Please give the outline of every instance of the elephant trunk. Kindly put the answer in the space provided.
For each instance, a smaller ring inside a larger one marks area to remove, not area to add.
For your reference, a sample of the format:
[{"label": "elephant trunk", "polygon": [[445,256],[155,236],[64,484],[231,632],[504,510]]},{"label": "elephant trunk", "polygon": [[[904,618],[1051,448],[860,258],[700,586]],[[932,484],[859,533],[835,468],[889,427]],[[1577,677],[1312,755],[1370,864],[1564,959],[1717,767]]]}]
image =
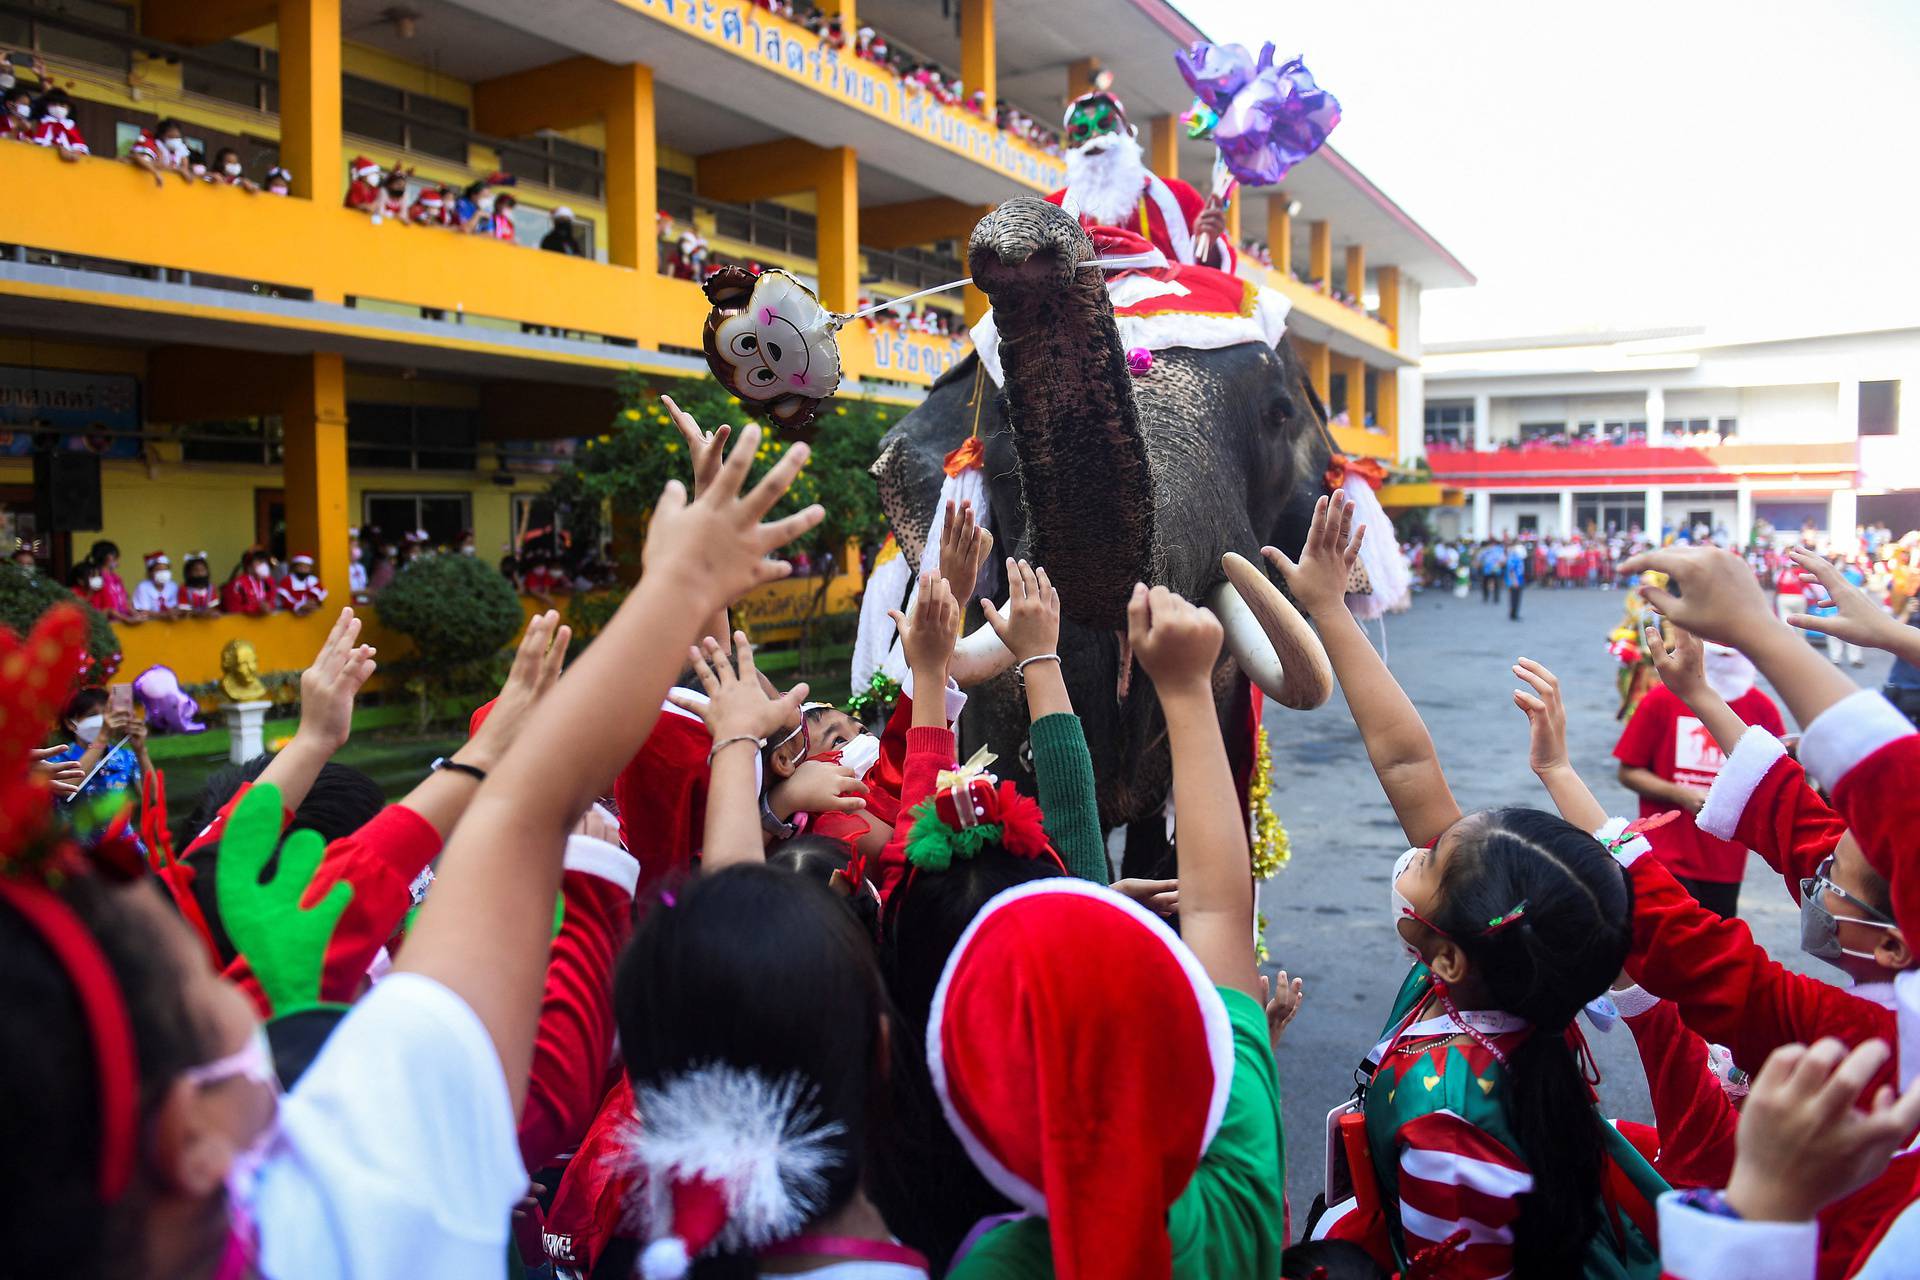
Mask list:
[{"label": "elephant trunk", "polygon": [[1002,204],[975,227],[968,250],[973,279],[992,301],[1005,379],[1007,416],[1013,432],[1032,559],[1047,567],[1061,594],[1063,613],[1082,625],[1105,630],[1123,629],[1132,584],[1153,578],[1154,484],[1125,359],[1101,270],[1088,265],[1097,255],[1077,220],[1049,202],[1023,196]]}]

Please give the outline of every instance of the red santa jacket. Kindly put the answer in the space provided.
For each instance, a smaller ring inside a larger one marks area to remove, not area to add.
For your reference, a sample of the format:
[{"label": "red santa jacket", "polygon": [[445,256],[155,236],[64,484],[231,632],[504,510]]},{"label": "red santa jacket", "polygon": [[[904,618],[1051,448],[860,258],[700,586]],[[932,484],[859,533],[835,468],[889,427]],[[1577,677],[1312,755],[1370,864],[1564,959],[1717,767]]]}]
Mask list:
[{"label": "red santa jacket", "polygon": [[35,128],[30,120],[8,111],[0,119],[0,138],[24,142],[33,142],[35,138]]},{"label": "red santa jacket", "polygon": [[45,115],[38,123],[32,140],[38,145],[56,147],[78,154],[90,154],[88,146],[80,130],[72,120],[60,120]]},{"label": "red santa jacket", "polygon": [[1844,820],[1806,783],[1804,768],[1786,752],[1779,739],[1761,727],[1748,727],[1716,778],[1695,820],[1700,831],[1749,847],[1782,875],[1796,903],[1800,898],[1800,881],[1813,875],[1822,861],[1831,854],[1846,829]]},{"label": "red santa jacket", "polygon": [[276,586],[275,595],[279,607],[292,610],[307,606],[317,606],[326,600],[328,592],[315,575],[290,575]]},{"label": "red santa jacket", "polygon": [[273,605],[267,582],[250,573],[230,578],[221,590],[221,608],[225,613],[258,614],[272,611]]},{"label": "red santa jacket", "polygon": [[[1135,218],[1128,228],[1144,235],[1165,254],[1170,263],[1195,264],[1193,227],[1204,207],[1204,200],[1191,185],[1179,179],[1163,179],[1150,173],[1135,210]],[[1060,189],[1048,195],[1047,200],[1070,210],[1085,221],[1092,220],[1067,202],[1068,190]],[[1231,274],[1237,269],[1237,252],[1229,242],[1220,241],[1226,256],[1219,268]]]},{"label": "red santa jacket", "polygon": [[383,189],[374,183],[356,178],[351,182],[344,199],[344,203],[347,208],[378,212],[384,197]]},{"label": "red santa jacket", "polygon": [[1710,1063],[1707,1041],[1686,1027],[1672,1003],[1638,990],[1614,993],[1614,999],[1632,1035],[1643,1066],[1656,1122],[1657,1146],[1654,1152],[1641,1151],[1669,1184],[1678,1187],[1722,1187],[1729,1180],[1734,1158],[1738,1114]]}]

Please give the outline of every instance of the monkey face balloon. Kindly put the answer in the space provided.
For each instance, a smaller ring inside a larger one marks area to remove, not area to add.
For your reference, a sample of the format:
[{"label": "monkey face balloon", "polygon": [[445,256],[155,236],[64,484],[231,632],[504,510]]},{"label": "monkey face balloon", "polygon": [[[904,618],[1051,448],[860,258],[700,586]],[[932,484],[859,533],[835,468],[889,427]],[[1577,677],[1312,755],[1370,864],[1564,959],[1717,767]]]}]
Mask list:
[{"label": "monkey face balloon", "polygon": [[703,287],[713,305],[703,331],[703,349],[713,374],[742,401],[761,406],[774,421],[783,426],[802,426],[813,418],[821,401],[832,396],[840,384],[841,366],[836,337],[837,320],[799,280],[785,271],[770,268],[757,274],[730,265],[715,272]]}]

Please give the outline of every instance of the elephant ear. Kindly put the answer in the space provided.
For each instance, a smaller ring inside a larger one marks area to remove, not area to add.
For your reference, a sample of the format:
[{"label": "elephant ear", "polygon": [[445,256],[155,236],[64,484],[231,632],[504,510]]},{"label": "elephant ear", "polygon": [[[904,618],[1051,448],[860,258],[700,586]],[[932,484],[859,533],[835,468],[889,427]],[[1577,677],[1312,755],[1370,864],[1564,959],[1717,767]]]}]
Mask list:
[{"label": "elephant ear", "polygon": [[[882,439],[879,455],[871,467],[889,523],[909,564],[920,565],[945,476],[944,459],[972,433],[974,408],[971,400],[978,378],[979,358],[971,353],[935,382],[925,401],[900,420]],[[981,388],[981,394],[993,394],[990,384]],[[983,416],[993,413],[992,405],[983,407]]]}]

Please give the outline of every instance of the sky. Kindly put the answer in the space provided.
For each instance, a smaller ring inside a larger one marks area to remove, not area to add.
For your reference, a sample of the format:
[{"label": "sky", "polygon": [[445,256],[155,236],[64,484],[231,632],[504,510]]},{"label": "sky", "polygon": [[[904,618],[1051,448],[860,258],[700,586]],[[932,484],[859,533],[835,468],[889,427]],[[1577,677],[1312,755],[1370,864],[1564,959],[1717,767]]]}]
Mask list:
[{"label": "sky", "polygon": [[1343,104],[1331,144],[1440,240],[1479,278],[1476,288],[1425,293],[1422,333],[1427,342],[1604,328],[1704,324],[1721,333],[1794,333],[1920,321],[1920,0],[1614,0],[1606,5],[1555,0],[1175,0],[1215,40],[1302,54],[1317,80]]}]

